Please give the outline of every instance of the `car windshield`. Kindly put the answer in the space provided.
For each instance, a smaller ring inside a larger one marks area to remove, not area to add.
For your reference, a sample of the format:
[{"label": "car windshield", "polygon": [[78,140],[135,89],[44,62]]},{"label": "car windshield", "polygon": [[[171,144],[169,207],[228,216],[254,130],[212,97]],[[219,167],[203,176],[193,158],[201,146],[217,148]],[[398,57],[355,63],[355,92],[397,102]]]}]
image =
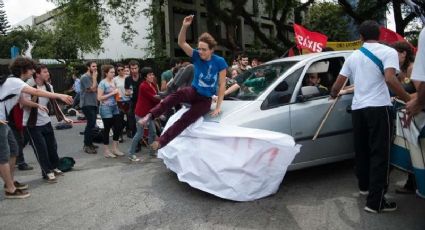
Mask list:
[{"label": "car windshield", "polygon": [[254,100],[260,95],[277,79],[292,66],[298,62],[296,61],[286,61],[277,63],[265,64],[248,70],[237,76],[235,80],[240,87],[238,91],[233,93],[230,97],[235,100]]}]

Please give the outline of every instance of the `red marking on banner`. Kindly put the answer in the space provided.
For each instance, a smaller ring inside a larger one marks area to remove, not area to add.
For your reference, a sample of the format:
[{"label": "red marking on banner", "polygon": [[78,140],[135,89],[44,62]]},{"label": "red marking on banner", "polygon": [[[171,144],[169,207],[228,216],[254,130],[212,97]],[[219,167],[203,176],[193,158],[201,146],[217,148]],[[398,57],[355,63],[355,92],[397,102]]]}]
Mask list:
[{"label": "red marking on banner", "polygon": [[256,162],[257,165],[261,159],[262,159],[264,155],[269,154],[270,154],[268,165],[270,166],[271,164],[274,160],[278,154],[279,153],[279,149],[275,147],[271,148],[262,153],[259,157]]},{"label": "red marking on banner", "polygon": [[251,149],[253,140],[254,139],[250,138],[248,140],[248,149]]}]

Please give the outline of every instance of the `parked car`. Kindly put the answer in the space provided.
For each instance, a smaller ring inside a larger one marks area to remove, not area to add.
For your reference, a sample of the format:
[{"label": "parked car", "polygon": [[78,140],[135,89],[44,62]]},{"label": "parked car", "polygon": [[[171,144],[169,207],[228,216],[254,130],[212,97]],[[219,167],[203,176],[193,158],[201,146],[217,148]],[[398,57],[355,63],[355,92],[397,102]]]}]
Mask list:
[{"label": "parked car", "polygon": [[[332,102],[329,98],[329,92],[340,71],[345,60],[353,51],[335,51],[302,55],[274,60],[247,71],[238,76],[239,90],[227,97],[222,105],[222,114],[217,118],[209,118],[221,123],[273,131],[289,134],[295,138],[296,142],[302,145],[301,151],[294,160],[289,169],[293,170],[347,159],[354,157],[351,116],[349,110],[353,95],[349,94],[341,97],[316,140],[312,142],[312,138],[320,124],[328,108]],[[307,85],[309,74],[317,74],[320,78],[320,85],[328,89],[321,93],[317,87]]]}]

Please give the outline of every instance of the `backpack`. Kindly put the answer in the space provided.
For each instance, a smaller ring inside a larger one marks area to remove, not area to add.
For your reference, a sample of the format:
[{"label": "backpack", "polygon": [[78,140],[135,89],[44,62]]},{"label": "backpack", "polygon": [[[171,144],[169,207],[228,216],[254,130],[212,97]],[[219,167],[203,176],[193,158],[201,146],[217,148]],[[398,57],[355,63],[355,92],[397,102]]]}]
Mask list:
[{"label": "backpack", "polygon": [[58,169],[62,171],[63,172],[67,172],[71,170],[75,164],[75,160],[71,157],[63,157],[59,159]]},{"label": "backpack", "polygon": [[[0,75],[0,86],[2,86],[6,81],[9,77],[14,76],[12,75]],[[8,100],[14,97],[15,96],[17,95],[15,94],[10,94],[5,97],[0,99],[0,102],[3,102]],[[10,117],[7,111],[6,106],[5,104],[4,106],[5,114],[8,121],[12,121],[10,119]]]},{"label": "backpack", "polygon": [[4,84],[4,83],[7,79],[9,76],[10,75],[0,75],[0,86]]}]

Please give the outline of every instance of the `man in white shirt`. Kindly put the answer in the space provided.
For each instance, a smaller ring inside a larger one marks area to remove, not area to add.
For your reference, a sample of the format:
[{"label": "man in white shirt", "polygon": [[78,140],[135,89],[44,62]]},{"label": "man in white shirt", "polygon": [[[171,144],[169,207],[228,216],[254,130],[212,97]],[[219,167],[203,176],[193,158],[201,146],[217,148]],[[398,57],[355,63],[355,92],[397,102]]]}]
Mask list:
[{"label": "man in white shirt", "polygon": [[[26,93],[38,96],[59,99],[69,104],[72,104],[72,97],[62,94],[52,93],[36,89],[27,85],[24,81],[12,75],[11,77],[2,76],[0,80],[0,147],[0,175],[4,182],[5,198],[25,198],[31,195],[25,190],[29,186],[13,180],[13,168],[17,153],[18,153],[18,145],[12,131],[8,125],[7,126],[10,111],[21,99],[21,93]],[[19,57],[18,56],[11,65],[11,69],[14,75],[24,76],[32,76],[34,69],[34,64],[31,59]],[[13,70],[18,70],[19,73],[15,74]]]},{"label": "man in white shirt", "polygon": [[411,79],[418,82],[417,89],[417,97],[409,102],[406,106],[407,113],[410,117],[414,116],[420,112],[425,106],[425,29],[422,30],[419,36],[418,47],[418,51],[415,60],[412,72]]},{"label": "man in white shirt", "polygon": [[397,51],[392,48],[378,43],[379,35],[379,25],[374,21],[364,21],[359,28],[359,32],[364,43],[362,49],[367,49],[362,51],[358,50],[348,57],[343,66],[337,79],[332,88],[331,97],[336,98],[346,79],[349,78],[350,82],[355,85],[352,106],[352,116],[355,152],[356,158],[356,171],[360,193],[367,196],[367,201],[364,210],[368,212],[374,213],[397,210],[397,206],[395,202],[388,202],[384,197],[388,184],[389,153],[390,153],[392,119],[390,115],[390,111],[391,103],[389,91],[390,90],[401,99],[406,102],[410,100],[409,94],[405,92],[395,75],[399,67]]}]

